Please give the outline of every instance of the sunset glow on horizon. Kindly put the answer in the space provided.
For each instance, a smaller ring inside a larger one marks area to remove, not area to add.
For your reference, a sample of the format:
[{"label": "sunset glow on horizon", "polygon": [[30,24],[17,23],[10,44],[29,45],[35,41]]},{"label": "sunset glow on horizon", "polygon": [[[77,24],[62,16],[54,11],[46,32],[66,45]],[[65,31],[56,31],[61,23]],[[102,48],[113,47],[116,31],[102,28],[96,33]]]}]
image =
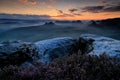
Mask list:
[{"label": "sunset glow on horizon", "polygon": [[67,20],[97,20],[111,18],[116,18],[120,17],[120,0],[0,0],[0,13],[13,14],[19,14],[36,15],[44,15],[48,16],[52,19]]}]

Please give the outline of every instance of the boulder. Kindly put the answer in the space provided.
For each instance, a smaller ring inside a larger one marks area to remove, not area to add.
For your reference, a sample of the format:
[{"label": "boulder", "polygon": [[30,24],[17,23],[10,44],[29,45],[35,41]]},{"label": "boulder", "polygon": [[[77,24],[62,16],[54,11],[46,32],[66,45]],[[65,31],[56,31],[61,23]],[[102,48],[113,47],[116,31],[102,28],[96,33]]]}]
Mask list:
[{"label": "boulder", "polygon": [[25,62],[27,61],[30,62],[28,61],[32,62],[34,60],[38,59],[39,56],[38,56],[36,48],[34,44],[26,42],[18,41],[9,41],[5,42],[1,42],[0,45],[0,68],[1,66],[12,65],[20,65]]},{"label": "boulder", "polygon": [[92,44],[93,40],[92,39],[86,40],[88,39],[79,38],[78,40],[70,37],[63,37],[61,38],[57,38],[45,40],[36,42],[35,45],[37,46],[38,50],[38,52],[41,57],[38,61],[38,62],[42,62],[46,64],[48,64],[52,61],[56,60],[58,58],[62,58],[75,52],[78,52],[79,48],[80,49],[82,53],[87,53],[91,51],[92,50],[93,50]]},{"label": "boulder", "polygon": [[98,55],[100,55],[104,53],[106,54],[110,57],[119,58],[120,60],[120,41],[118,40],[117,40],[110,38],[97,35],[89,34],[83,34],[81,35],[83,38],[87,38],[87,39],[91,38],[95,40],[93,44],[94,48],[94,50],[89,53],[91,54],[100,56]]}]

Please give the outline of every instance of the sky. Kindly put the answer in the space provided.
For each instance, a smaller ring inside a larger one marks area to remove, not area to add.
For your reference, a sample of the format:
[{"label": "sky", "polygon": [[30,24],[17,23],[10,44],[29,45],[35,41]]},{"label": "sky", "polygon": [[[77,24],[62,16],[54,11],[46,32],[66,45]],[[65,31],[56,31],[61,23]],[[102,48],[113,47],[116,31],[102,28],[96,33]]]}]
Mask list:
[{"label": "sky", "polygon": [[3,14],[3,13],[8,14],[12,14],[33,15],[37,15],[47,17],[49,16],[52,19],[69,20],[97,20],[111,18],[120,18],[120,0],[0,0],[0,13]]}]

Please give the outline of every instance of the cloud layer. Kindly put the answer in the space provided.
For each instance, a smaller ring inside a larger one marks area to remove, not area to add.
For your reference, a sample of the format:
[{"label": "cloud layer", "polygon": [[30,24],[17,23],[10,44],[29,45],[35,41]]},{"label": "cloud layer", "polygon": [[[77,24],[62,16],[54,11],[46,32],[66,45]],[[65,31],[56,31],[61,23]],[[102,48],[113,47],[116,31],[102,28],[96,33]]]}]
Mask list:
[{"label": "cloud layer", "polygon": [[[11,0],[13,1],[9,0],[0,0],[0,13],[17,14],[23,14],[40,15],[49,15],[50,17],[54,17],[56,19],[77,19],[75,20],[80,19],[102,19],[106,18],[119,17],[120,15],[119,16],[120,10],[120,0]],[[100,13],[98,14],[95,13]]]},{"label": "cloud layer", "polygon": [[120,12],[120,5],[111,5],[107,6],[89,6],[82,8],[82,11],[85,12],[91,12],[95,13],[102,12]]},{"label": "cloud layer", "polygon": [[77,12],[81,12],[79,11],[84,12],[88,12],[95,13],[108,12],[120,12],[120,4],[118,3],[119,4],[114,5],[116,4],[112,5],[112,4],[103,5],[93,6],[86,6],[82,8],[76,8],[68,9],[70,13],[71,12],[72,13]]}]

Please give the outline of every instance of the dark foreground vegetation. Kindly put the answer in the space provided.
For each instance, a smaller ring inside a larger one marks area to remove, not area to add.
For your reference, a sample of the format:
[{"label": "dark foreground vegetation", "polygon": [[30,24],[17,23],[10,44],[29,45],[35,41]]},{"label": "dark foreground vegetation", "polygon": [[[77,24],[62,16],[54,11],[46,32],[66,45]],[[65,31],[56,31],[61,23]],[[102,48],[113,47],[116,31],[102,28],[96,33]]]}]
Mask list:
[{"label": "dark foreground vegetation", "polygon": [[63,58],[65,59],[60,59],[55,62],[53,62],[49,65],[47,66],[41,63],[36,63],[36,67],[22,68],[15,66],[11,66],[5,67],[1,69],[0,70],[0,80],[120,80],[120,61],[117,59],[108,57],[107,55],[103,54],[102,55],[98,57],[99,56],[84,54],[84,55],[79,52],[80,53],[70,55],[70,56]]}]

